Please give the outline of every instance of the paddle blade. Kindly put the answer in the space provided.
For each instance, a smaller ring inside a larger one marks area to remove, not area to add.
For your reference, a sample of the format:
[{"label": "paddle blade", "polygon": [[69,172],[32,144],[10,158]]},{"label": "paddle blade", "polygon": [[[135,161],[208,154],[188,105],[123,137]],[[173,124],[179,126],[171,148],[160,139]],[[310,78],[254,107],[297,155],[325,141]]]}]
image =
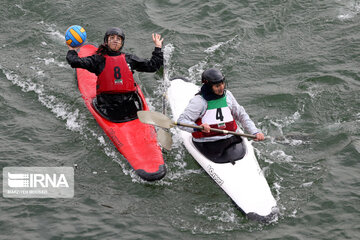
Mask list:
[{"label": "paddle blade", "polygon": [[170,133],[161,128],[157,131],[157,134],[158,140],[161,146],[167,150],[171,150],[172,144],[172,137]]},{"label": "paddle blade", "polygon": [[137,114],[140,121],[144,123],[153,125],[164,128],[170,128],[172,123],[170,119],[162,113],[149,111],[138,111]]}]

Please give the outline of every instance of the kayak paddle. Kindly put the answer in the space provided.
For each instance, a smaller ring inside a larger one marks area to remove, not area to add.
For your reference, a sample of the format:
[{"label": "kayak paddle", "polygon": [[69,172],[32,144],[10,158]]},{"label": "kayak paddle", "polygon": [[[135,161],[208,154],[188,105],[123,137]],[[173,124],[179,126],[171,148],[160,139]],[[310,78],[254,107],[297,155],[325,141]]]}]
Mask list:
[{"label": "kayak paddle", "polygon": [[[146,124],[149,124],[168,129],[175,126],[180,126],[202,130],[204,128],[201,126],[188,124],[176,122],[177,121],[172,121],[170,118],[163,114],[158,112],[152,111],[138,111],[137,114],[140,121]],[[256,139],[256,136],[250,134],[246,134],[232,131],[210,128],[210,131],[217,132],[224,134],[230,134],[238,136],[247,137],[247,138]],[[159,142],[161,143],[160,140],[159,138]],[[164,137],[165,139],[165,136],[161,136]]]}]

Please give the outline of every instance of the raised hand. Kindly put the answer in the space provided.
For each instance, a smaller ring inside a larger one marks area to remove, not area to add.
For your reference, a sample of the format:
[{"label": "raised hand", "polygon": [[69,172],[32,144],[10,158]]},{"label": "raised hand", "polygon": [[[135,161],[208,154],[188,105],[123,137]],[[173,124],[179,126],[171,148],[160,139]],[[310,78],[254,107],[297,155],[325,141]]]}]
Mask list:
[{"label": "raised hand", "polygon": [[155,47],[162,48],[162,43],[164,39],[160,37],[162,36],[161,35],[156,33],[155,35],[153,32],[152,37],[155,44]]}]

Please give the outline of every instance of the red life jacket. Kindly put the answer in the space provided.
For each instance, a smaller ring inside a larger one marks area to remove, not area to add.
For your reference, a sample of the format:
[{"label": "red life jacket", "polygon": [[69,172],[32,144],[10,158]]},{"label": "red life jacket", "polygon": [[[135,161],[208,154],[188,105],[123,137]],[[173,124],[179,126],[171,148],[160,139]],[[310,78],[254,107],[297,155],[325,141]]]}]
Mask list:
[{"label": "red life jacket", "polygon": [[[196,125],[200,125],[203,123],[208,123],[211,128],[215,128],[223,130],[236,131],[237,127],[236,121],[235,121],[227,104],[226,96],[219,99],[208,101],[207,109],[204,115],[200,118],[196,120]],[[195,138],[199,138],[225,135],[225,134],[214,132],[205,133],[201,131],[196,131],[191,134]]]},{"label": "red life jacket", "polygon": [[129,68],[125,59],[125,54],[122,54],[118,56],[112,56],[104,55],[105,59],[105,66],[103,70],[98,77],[97,82],[97,95],[101,93],[121,93],[135,91],[136,89],[135,83],[132,72]]}]

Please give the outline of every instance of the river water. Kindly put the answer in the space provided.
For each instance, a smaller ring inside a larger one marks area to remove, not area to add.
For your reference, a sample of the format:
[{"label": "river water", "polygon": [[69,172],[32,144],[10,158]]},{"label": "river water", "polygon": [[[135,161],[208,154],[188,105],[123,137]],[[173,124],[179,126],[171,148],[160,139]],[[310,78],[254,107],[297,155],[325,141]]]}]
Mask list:
[{"label": "river water", "polygon": [[[0,4],[0,111],[0,167],[75,166],[75,196],[67,199],[42,199],[0,198],[0,239],[9,239],[358,239],[360,232],[360,180],[360,73],[359,69],[360,17],[360,2],[353,0],[296,1],[266,0],[255,1],[251,0],[208,1],[172,0],[96,1],[2,0]],[[152,109],[161,112],[164,88],[163,79],[181,76],[199,84],[201,72],[208,67],[219,67],[225,74],[229,88],[257,125],[271,139],[254,144],[257,156],[280,210],[279,218],[268,225],[251,221],[242,215],[224,193],[188,154],[175,133],[173,150],[164,152],[168,173],[164,179],[155,183],[148,183],[141,181],[103,132],[86,108],[77,88],[75,73],[65,60],[67,49],[64,42],[64,33],[69,25],[81,25],[86,29],[89,43],[100,44],[107,27],[118,26],[124,29],[126,36],[124,51],[146,58],[150,57],[154,46],[150,35],[155,31],[165,38],[166,69],[155,74],[141,73],[135,75]]]}]

